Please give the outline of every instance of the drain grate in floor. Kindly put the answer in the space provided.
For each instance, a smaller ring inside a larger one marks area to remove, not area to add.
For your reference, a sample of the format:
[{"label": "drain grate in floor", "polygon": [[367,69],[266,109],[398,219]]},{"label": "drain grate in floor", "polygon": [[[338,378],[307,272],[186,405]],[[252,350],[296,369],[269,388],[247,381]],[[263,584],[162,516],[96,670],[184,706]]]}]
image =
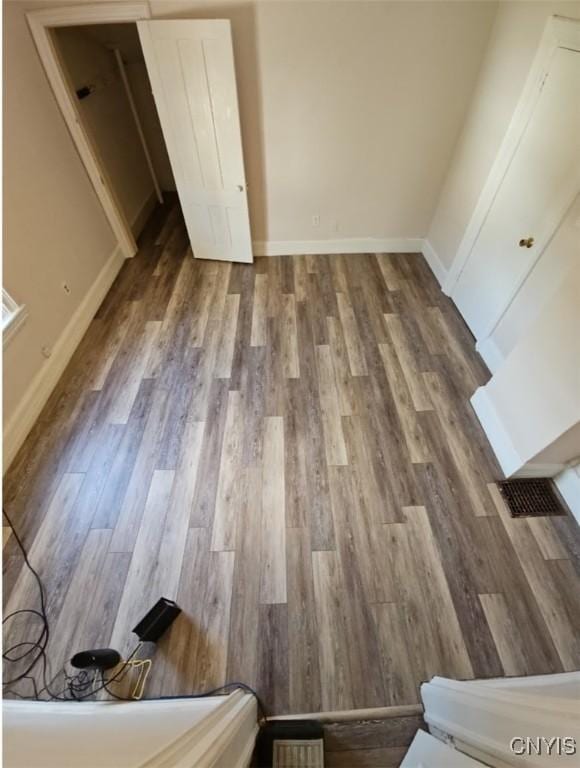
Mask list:
[{"label": "drain grate in floor", "polygon": [[296,720],[277,720],[269,721],[261,727],[258,736],[252,764],[260,768],[324,768],[324,733],[322,724],[318,721],[312,720],[294,719]]},{"label": "drain grate in floor", "polygon": [[324,744],[323,739],[315,740],[297,740],[274,740],[273,745],[274,749],[273,756],[273,768],[324,768]]},{"label": "drain grate in floor", "polygon": [[497,482],[499,489],[506,502],[512,517],[538,517],[543,516],[566,515],[566,511],[555,490],[552,481],[548,478],[527,478],[502,481]]}]

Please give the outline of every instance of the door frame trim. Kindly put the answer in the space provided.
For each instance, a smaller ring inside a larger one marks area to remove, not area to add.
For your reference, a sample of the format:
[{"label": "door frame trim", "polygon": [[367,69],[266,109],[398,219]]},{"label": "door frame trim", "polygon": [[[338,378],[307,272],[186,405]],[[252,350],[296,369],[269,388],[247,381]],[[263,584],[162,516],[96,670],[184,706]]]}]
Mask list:
[{"label": "door frame trim", "polygon": [[485,222],[537,104],[554,55],[558,48],[566,48],[580,52],[580,19],[554,15],[547,20],[541,40],[522,92],[497,154],[481,192],[475,208],[461,240],[454,260],[442,286],[443,292],[451,297],[459,279],[468,262],[475,243]]},{"label": "door frame trim", "polygon": [[151,11],[146,1],[119,3],[104,3],[46,9],[28,12],[26,16],[41,62],[61,113],[107,219],[117,239],[118,245],[125,258],[134,256],[137,251],[135,239],[99,156],[88,135],[74,99],[68,76],[61,63],[52,32],[52,28],[93,24],[130,23],[151,18]]}]

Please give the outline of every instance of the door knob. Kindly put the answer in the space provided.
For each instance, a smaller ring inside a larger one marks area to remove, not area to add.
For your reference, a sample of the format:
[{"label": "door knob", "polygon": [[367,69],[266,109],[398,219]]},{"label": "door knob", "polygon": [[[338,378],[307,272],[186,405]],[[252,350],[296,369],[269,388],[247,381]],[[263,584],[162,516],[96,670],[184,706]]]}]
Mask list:
[{"label": "door knob", "polygon": [[239,184],[238,186],[237,184],[237,188],[239,192],[243,192],[244,190],[244,189],[243,185]]},{"label": "door knob", "polygon": [[531,248],[534,244],[534,237],[527,237],[529,238],[524,238],[520,239],[519,244],[520,247]]}]

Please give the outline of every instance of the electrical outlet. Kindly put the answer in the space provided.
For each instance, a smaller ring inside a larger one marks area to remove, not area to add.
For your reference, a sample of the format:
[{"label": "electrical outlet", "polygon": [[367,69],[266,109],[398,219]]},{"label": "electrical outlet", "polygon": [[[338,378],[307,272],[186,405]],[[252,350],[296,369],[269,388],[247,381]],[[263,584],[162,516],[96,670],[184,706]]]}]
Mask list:
[{"label": "electrical outlet", "polygon": [[320,225],[320,215],[318,214],[314,214],[312,217],[312,226],[317,227]]},{"label": "electrical outlet", "polygon": [[42,355],[47,359],[51,358],[52,353],[52,349],[48,346],[43,346],[41,349]]},{"label": "electrical outlet", "polygon": [[62,285],[63,290],[66,294],[70,295],[71,293],[71,289],[68,283],[64,282]]}]

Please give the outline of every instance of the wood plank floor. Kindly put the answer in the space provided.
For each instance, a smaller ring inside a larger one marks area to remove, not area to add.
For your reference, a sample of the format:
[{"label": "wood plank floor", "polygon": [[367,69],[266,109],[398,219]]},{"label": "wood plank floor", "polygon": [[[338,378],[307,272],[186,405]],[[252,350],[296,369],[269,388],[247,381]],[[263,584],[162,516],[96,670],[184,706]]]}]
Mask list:
[{"label": "wood plank floor", "polygon": [[[500,474],[468,399],[488,377],[466,328],[419,255],[366,254],[257,259],[253,266],[193,260],[177,205],[157,210],[141,239],[139,253],[122,270],[4,481],[5,502],[46,584],[52,633],[48,652],[53,674],[76,650],[110,644],[125,653],[135,644],[130,629],[161,595],[176,599],[184,611],[156,651],[147,695],[187,694],[239,679],[257,688],[271,713],[306,712],[417,703],[419,684],[435,674],[461,678],[548,673],[580,668],[580,537],[573,519],[511,520],[492,483]],[[36,587],[23,566],[13,535],[4,537],[5,606],[10,610],[36,605]],[[8,642],[29,636],[37,627],[22,617],[7,628]]]},{"label": "wood plank floor", "polygon": [[421,715],[366,721],[351,721],[324,724],[324,764],[330,768],[397,768],[402,761],[417,731],[428,730]]}]

